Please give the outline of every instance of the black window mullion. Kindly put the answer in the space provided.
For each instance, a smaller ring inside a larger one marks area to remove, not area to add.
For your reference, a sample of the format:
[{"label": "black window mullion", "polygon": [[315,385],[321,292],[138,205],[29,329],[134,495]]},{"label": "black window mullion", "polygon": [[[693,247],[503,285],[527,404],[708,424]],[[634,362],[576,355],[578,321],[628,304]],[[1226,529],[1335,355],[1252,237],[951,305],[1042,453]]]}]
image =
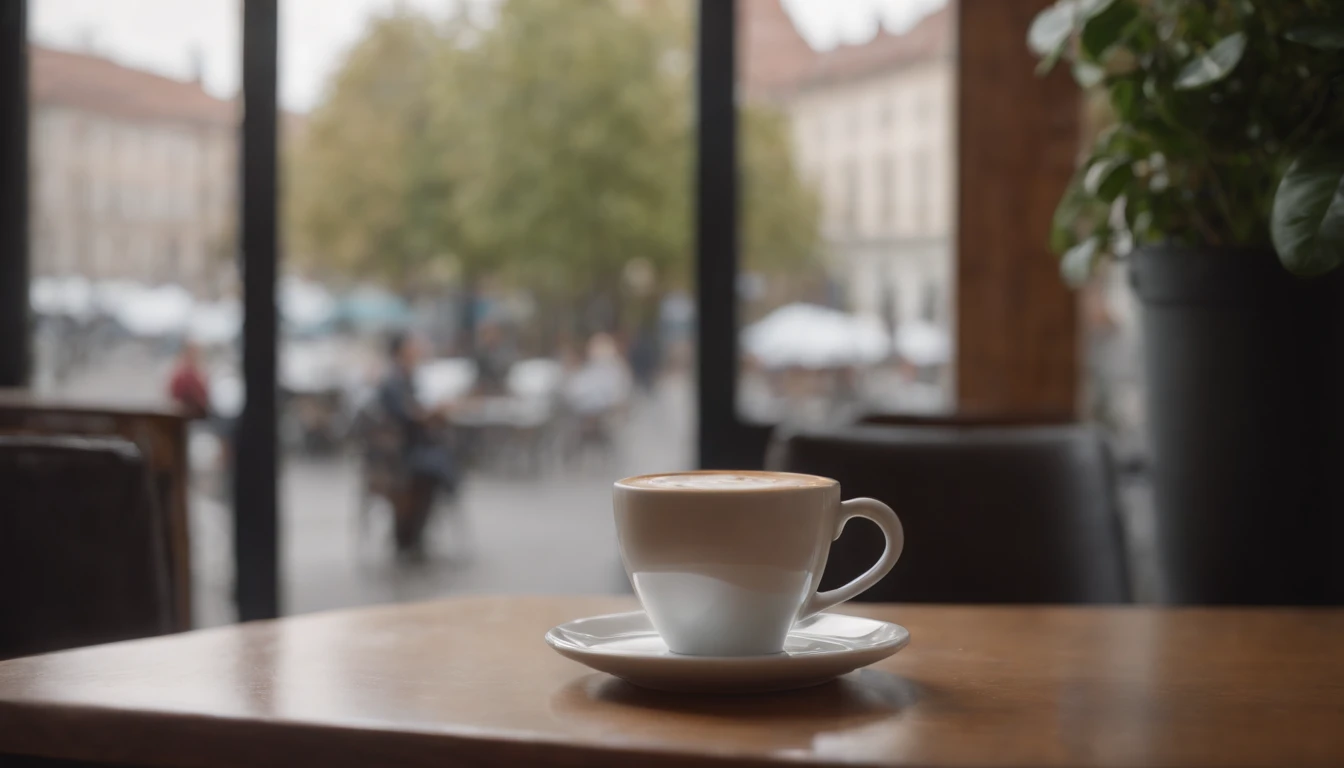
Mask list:
[{"label": "black window mullion", "polygon": [[700,0],[698,23],[696,118],[697,152],[695,177],[698,380],[698,464],[703,468],[756,468],[762,464],[769,427],[741,423],[736,411],[738,338],[736,291],[739,268],[738,126],[735,100],[737,0]]},{"label": "black window mullion", "polygon": [[29,109],[28,87],[27,0],[6,0],[0,3],[0,387],[26,386],[30,372],[29,277],[29,169],[28,165]]},{"label": "black window mullion", "polygon": [[277,203],[278,199],[277,149],[278,0],[243,0],[242,107],[239,204],[243,295],[243,373],[246,403],[236,431],[234,450],[234,542],[236,590],[239,620],[274,618],[280,613],[279,566],[277,410],[277,332],[276,281],[278,269]]}]

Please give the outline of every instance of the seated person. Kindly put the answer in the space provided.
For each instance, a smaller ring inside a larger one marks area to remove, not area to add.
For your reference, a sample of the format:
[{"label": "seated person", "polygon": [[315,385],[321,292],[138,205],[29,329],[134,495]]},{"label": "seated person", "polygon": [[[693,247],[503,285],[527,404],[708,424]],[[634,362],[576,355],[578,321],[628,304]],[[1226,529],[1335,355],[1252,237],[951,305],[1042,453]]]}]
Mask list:
[{"label": "seated person", "polygon": [[422,549],[424,528],[438,492],[453,493],[457,488],[458,474],[452,456],[438,433],[446,409],[425,409],[416,397],[414,373],[423,356],[423,345],[418,337],[411,334],[396,334],[389,341],[390,370],[380,385],[378,392],[379,404],[389,420],[396,424],[401,434],[402,459],[410,480],[408,503],[397,505],[394,532],[397,549],[400,554],[416,554]]}]

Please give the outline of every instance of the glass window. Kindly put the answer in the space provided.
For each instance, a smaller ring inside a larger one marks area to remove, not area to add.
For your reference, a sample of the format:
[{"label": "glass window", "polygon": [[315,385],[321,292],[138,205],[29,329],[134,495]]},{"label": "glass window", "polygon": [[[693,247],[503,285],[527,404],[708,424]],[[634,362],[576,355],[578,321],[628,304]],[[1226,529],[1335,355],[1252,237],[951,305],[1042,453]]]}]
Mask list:
[{"label": "glass window", "polygon": [[[285,0],[281,5],[282,188],[287,262],[279,293],[283,324],[280,353],[284,594],[290,612],[436,596],[456,591],[600,593],[626,589],[611,521],[610,483],[621,475],[692,467],[694,324],[691,223],[693,2],[510,0],[492,3]],[[787,147],[791,135],[772,122],[767,139]]]},{"label": "glass window", "polygon": [[[186,359],[183,350],[194,344],[211,416],[191,426],[192,489],[190,503],[195,619],[200,626],[233,620],[231,528],[224,424],[237,412],[237,339],[240,321],[236,292],[236,257],[231,248],[212,261],[185,245],[186,239],[236,240],[232,196],[211,199],[203,216],[189,216],[181,205],[177,163],[164,160],[180,146],[229,158],[208,170],[211,184],[233,188],[236,172],[238,38],[241,3],[236,0],[98,0],[29,0],[31,101],[34,141],[31,158],[32,216],[37,233],[30,254],[34,324],[34,387],[41,393],[78,400],[134,406],[169,406],[169,378]],[[215,77],[197,80],[186,65],[197,50]]]},{"label": "glass window", "polygon": [[[950,114],[954,92],[953,22],[947,6],[925,0],[859,0],[845,4],[821,0],[760,0],[739,5],[739,58],[748,96],[765,90],[752,80],[770,60],[774,73],[788,72],[786,86],[774,81],[768,97],[746,98],[741,105],[744,154],[742,236],[743,269],[759,288],[739,295],[740,336],[739,413],[750,422],[832,424],[870,412],[942,411],[950,408],[953,364],[950,329],[952,184],[953,126],[930,122],[933,112]],[[772,121],[785,126],[830,122],[850,129],[827,133],[799,131],[796,145],[773,145],[758,127]],[[799,171],[802,158],[824,158],[829,176],[818,183]],[[753,173],[767,165],[774,170],[765,184]],[[874,128],[859,139],[858,115]]]}]

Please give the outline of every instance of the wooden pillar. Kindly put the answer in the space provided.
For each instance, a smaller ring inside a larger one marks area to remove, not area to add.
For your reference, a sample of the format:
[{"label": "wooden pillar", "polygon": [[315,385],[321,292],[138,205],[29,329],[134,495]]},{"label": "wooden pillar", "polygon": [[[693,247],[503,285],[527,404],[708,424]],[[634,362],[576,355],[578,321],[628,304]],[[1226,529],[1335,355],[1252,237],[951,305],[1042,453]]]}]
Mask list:
[{"label": "wooden pillar", "polygon": [[1075,294],[1065,286],[1046,244],[1053,211],[1072,174],[1079,135],[1080,93],[1063,67],[1044,79],[1033,73],[1037,62],[1026,46],[1026,34],[1033,16],[1051,0],[960,0],[958,35],[959,63],[957,78],[958,167],[956,296],[957,316],[957,408],[966,414],[1055,416],[1076,413],[1080,365]]}]

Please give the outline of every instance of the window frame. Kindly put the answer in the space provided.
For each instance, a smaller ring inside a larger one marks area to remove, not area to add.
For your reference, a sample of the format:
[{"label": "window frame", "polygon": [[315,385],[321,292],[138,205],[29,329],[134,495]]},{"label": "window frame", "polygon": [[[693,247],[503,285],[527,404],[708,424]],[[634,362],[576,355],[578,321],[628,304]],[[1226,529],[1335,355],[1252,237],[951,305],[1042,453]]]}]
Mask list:
[{"label": "window frame", "polygon": [[27,0],[10,0],[0,4],[0,387],[22,387],[29,381],[31,346],[28,287],[30,273],[29,170],[29,74],[27,44]]},{"label": "window frame", "polygon": [[[949,0],[956,23],[956,206],[954,231],[957,370],[956,405],[961,416],[1074,416],[1079,375],[1075,300],[1059,279],[1045,246],[1050,210],[1069,180],[1077,147],[1079,95],[1064,72],[1039,79],[1023,40],[1032,17],[1051,0]],[[239,617],[247,621],[280,614],[276,396],[278,233],[277,138],[278,0],[241,0],[243,19],[239,230],[244,300],[243,363],[246,403],[237,434],[235,484],[235,555]],[[760,467],[771,426],[744,422],[737,414],[739,218],[736,61],[738,1],[699,0],[696,107],[695,216],[697,324],[698,464],[705,468]],[[24,386],[29,380],[29,124],[26,0],[0,2],[0,386]],[[905,112],[893,104],[893,118]]]},{"label": "window frame", "polygon": [[[1056,422],[1077,419],[1079,367],[1076,299],[1061,280],[1046,244],[1053,206],[1070,182],[1079,135],[1080,96],[1070,77],[1061,70],[1040,78],[1024,40],[1033,18],[1052,0],[948,0],[955,26],[954,166],[956,183],[952,238],[956,365],[954,407],[958,417]],[[773,425],[748,423],[737,412],[738,369],[735,283],[739,269],[736,111],[734,106],[738,0],[699,0],[697,215],[697,297],[701,323],[698,331],[699,465],[704,468],[760,468]],[[919,94],[913,110],[927,112],[927,98]],[[922,237],[928,222],[915,222]]]}]

